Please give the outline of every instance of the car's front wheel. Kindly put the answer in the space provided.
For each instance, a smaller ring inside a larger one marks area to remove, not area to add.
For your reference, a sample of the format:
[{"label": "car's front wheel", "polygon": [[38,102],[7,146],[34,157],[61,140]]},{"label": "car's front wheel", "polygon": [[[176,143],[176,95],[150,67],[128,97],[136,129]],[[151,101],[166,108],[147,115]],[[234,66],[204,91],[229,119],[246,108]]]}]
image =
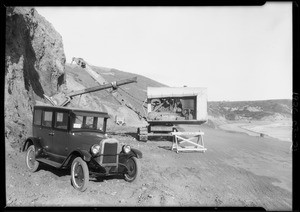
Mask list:
[{"label": "car's front wheel", "polygon": [[124,174],[125,180],[129,182],[131,182],[135,180],[140,174],[141,169],[140,166],[139,162],[136,157],[132,157],[128,159],[126,165],[128,170],[126,174]]},{"label": "car's front wheel", "polygon": [[36,161],[35,156],[35,149],[34,145],[32,145],[28,147],[26,154],[26,159],[25,157],[26,163],[26,165],[29,170],[29,171],[34,172],[38,169],[39,165],[39,163],[40,162]]},{"label": "car's front wheel", "polygon": [[74,188],[80,191],[85,191],[87,187],[89,180],[89,172],[87,164],[85,161],[83,161],[81,157],[78,157],[73,160],[71,168],[71,181]]}]

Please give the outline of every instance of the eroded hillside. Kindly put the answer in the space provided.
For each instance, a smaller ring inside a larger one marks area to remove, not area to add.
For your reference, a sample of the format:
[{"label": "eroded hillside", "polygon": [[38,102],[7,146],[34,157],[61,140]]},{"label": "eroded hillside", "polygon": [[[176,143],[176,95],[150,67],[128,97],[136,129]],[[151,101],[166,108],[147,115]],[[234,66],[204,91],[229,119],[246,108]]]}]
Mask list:
[{"label": "eroded hillside", "polygon": [[5,70],[5,133],[6,139],[12,143],[16,144],[23,140],[31,131],[32,107],[36,104],[36,100],[43,100],[43,94],[51,95],[57,92],[64,83],[64,71],[65,57],[61,35],[56,32],[52,25],[41,16],[37,12],[34,8],[15,7],[7,7],[6,12],[6,35],[5,58],[6,65]]}]

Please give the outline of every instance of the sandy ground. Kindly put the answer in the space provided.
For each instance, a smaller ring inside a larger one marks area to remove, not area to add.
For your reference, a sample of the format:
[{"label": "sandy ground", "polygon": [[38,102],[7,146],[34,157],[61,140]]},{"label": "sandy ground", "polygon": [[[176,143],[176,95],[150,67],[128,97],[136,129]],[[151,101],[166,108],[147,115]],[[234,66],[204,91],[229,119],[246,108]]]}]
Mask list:
[{"label": "sandy ground", "polygon": [[292,120],[290,119],[284,119],[286,120],[274,121],[250,121],[252,122],[244,121],[234,121],[219,125],[219,128],[228,131],[242,132],[252,136],[260,136],[261,133],[270,137],[279,139],[280,140],[285,141],[292,142]]},{"label": "sandy ground", "polygon": [[[98,180],[91,178],[86,192],[78,192],[70,184],[70,170],[57,170],[48,166],[44,165],[36,173],[30,173],[25,166],[25,153],[16,151],[6,145],[6,197],[8,206],[200,206],[261,206],[268,210],[292,210],[292,155],[289,151],[290,144],[276,139],[268,138],[253,137],[240,133],[232,133],[209,128],[201,128],[205,132],[204,141],[207,152],[176,153],[170,150],[172,142],[159,140],[145,143],[136,141],[131,135],[125,132],[136,130],[128,128],[120,131],[118,135],[114,135],[121,143],[125,142],[142,151],[144,157],[140,159],[142,170],[141,175],[138,180],[130,184],[119,177],[111,177]],[[194,131],[199,129],[193,127],[186,127],[186,131]]]}]

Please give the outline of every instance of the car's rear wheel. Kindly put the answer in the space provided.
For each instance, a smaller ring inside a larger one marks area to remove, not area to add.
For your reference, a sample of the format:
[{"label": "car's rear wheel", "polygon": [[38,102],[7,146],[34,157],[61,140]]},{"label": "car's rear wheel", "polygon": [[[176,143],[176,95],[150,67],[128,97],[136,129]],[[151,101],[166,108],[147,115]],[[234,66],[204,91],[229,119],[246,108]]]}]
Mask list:
[{"label": "car's rear wheel", "polygon": [[81,157],[78,157],[73,160],[71,168],[71,181],[74,188],[80,191],[85,191],[87,187],[89,180],[89,172],[87,164],[85,161],[83,161]]},{"label": "car's rear wheel", "polygon": [[28,147],[26,154],[26,159],[25,157],[26,163],[26,165],[29,170],[29,171],[34,172],[38,169],[39,165],[39,163],[40,162],[36,161],[35,156],[35,149],[34,145],[32,145]]},{"label": "car's rear wheel", "polygon": [[128,170],[126,174],[124,174],[125,180],[129,182],[131,182],[135,180],[140,174],[141,169],[140,166],[139,162],[136,157],[132,157],[127,160],[126,165]]}]

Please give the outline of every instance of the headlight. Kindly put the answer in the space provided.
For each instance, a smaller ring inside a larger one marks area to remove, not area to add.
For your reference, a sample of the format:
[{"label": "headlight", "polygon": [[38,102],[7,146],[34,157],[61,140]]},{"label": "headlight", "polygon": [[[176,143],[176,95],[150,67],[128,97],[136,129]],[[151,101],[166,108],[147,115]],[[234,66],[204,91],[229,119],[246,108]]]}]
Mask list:
[{"label": "headlight", "polygon": [[123,145],[122,149],[124,153],[125,152],[127,154],[131,151],[131,147],[128,145]]},{"label": "headlight", "polygon": [[96,144],[94,144],[91,148],[91,152],[94,156],[98,154],[100,151],[100,145]]}]

